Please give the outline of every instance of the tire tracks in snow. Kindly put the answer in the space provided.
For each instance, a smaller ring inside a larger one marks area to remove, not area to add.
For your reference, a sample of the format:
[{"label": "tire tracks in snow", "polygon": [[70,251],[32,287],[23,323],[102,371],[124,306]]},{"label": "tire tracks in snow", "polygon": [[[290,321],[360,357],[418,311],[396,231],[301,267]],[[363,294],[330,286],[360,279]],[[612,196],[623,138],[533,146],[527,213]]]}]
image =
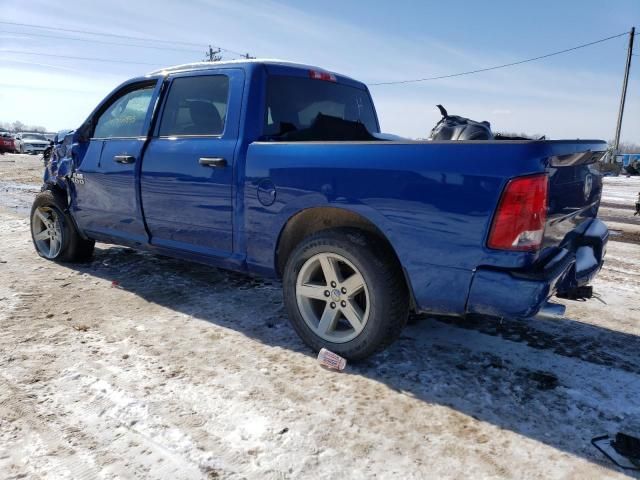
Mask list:
[{"label": "tire tracks in snow", "polygon": [[[15,424],[24,424],[26,428],[39,437],[47,451],[31,458],[25,467],[35,470],[39,470],[44,475],[67,472],[73,480],[93,480],[99,477],[99,470],[92,461],[87,460],[92,456],[86,452],[78,453],[78,447],[73,440],[74,431],[68,426],[61,427],[51,419],[46,422],[40,419],[49,417],[37,404],[34,400],[35,396],[27,393],[15,383],[4,375],[0,375],[0,391],[3,397],[0,401],[0,418],[6,419]],[[41,458],[46,458],[45,463],[46,468],[38,468]]]}]

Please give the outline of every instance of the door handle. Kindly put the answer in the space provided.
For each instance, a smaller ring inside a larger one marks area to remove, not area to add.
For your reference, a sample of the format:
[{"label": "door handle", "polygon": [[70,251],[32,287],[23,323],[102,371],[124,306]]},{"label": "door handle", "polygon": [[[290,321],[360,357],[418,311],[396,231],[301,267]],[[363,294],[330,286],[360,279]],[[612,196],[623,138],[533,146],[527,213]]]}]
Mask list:
[{"label": "door handle", "polygon": [[131,164],[135,162],[135,157],[131,155],[115,155],[113,158],[115,162],[123,164]]},{"label": "door handle", "polygon": [[199,160],[199,164],[203,166],[211,167],[216,168],[223,168],[227,166],[227,162],[226,159],[217,157],[200,157]]}]

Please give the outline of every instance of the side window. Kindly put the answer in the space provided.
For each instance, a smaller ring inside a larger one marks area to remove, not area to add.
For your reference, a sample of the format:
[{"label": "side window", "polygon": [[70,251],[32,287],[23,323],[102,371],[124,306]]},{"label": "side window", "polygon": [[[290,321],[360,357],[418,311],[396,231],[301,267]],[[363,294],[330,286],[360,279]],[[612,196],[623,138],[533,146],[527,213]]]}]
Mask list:
[{"label": "side window", "polygon": [[152,97],[155,86],[154,84],[144,86],[128,92],[117,98],[114,102],[110,104],[97,120],[93,136],[95,138],[134,137],[144,135],[143,128]]},{"label": "side window", "polygon": [[229,78],[224,75],[209,75],[205,76],[198,76],[182,77],[174,79],[171,84],[159,129],[159,136],[198,135],[219,135],[223,133],[227,109],[229,90]]}]

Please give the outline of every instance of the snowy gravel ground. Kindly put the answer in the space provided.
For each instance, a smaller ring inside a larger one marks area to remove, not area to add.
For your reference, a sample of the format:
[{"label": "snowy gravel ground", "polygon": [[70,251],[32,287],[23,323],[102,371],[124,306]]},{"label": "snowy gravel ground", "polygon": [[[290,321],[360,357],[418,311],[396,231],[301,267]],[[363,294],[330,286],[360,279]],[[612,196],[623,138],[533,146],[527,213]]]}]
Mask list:
[{"label": "snowy gravel ground", "polygon": [[287,323],[277,283],[100,243],[92,263],[59,265],[39,258],[32,249],[26,212],[39,182],[41,164],[36,157],[4,155],[0,161],[0,478],[57,479],[325,479],[524,478],[547,479],[640,478],[611,464],[589,444],[592,437],[621,430],[640,436],[640,245],[624,233],[640,226],[630,207],[640,189],[640,178],[607,178],[602,213],[604,220],[614,219],[623,241],[610,241],[606,265],[594,285],[602,301],[567,302],[567,317],[558,320],[498,321],[483,317],[464,320],[425,317],[416,319],[390,349],[339,374],[321,368]]}]

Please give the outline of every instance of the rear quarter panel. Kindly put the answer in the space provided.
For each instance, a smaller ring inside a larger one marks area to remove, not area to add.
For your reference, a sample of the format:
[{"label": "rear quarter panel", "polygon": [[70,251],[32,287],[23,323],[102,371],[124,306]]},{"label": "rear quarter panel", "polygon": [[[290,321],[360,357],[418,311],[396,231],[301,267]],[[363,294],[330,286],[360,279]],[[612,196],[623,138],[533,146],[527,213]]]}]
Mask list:
[{"label": "rear quarter panel", "polygon": [[[495,207],[506,181],[513,176],[545,172],[547,149],[538,142],[331,142],[267,143],[255,142],[248,147],[244,192],[246,213],[244,227],[247,243],[247,260],[250,270],[272,271],[278,238],[287,221],[301,210],[321,206],[330,206],[350,210],[367,218],[386,235],[403,265],[410,280],[417,303],[422,309],[446,313],[463,313],[472,271],[479,265],[499,265],[505,267],[520,267],[535,260],[535,254],[491,251],[485,247],[485,239]],[[276,190],[275,203],[266,206],[258,200],[258,186],[267,180],[274,183]]]}]

